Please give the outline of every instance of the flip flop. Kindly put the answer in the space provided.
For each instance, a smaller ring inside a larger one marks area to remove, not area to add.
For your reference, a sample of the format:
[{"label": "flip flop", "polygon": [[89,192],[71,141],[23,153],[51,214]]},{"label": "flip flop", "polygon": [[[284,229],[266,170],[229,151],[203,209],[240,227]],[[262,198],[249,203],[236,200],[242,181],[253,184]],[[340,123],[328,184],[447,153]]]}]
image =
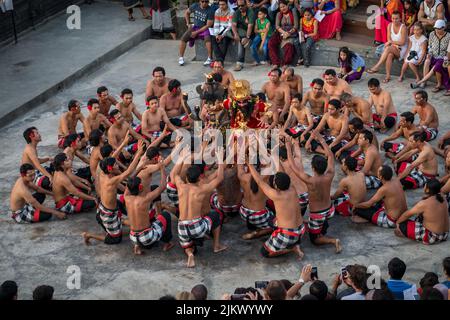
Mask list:
[{"label": "flip flop", "polygon": [[384,78],[382,82],[384,83],[388,83],[391,79],[389,78],[385,78],[385,80]]},{"label": "flip flop", "polygon": [[431,90],[433,93],[436,93],[442,90],[441,88],[436,87]]},{"label": "flip flop", "polygon": [[370,68],[369,69],[368,68],[366,72],[370,74],[372,74],[378,72],[378,70],[374,70]]},{"label": "flip flop", "polygon": [[446,92],[445,94],[444,92],[444,96],[450,96],[450,90],[449,90],[447,91]]}]

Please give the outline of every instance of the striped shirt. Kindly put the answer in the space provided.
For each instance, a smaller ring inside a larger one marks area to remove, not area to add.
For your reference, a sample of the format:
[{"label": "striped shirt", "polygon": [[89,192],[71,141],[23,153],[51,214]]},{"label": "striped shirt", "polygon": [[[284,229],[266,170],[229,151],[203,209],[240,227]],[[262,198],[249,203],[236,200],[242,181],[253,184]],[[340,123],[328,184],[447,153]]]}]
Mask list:
[{"label": "striped shirt", "polygon": [[230,32],[232,24],[233,11],[229,9],[225,12],[220,9],[220,8],[215,11],[214,18],[214,35],[216,36],[220,34],[221,35],[225,35],[231,37],[231,32]]}]

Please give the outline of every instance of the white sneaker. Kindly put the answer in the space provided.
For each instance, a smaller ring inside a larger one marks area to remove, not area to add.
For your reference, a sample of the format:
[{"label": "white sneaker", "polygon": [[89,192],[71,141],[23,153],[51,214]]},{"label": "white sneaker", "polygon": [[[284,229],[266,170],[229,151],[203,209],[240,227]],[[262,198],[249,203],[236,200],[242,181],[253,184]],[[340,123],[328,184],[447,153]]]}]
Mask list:
[{"label": "white sneaker", "polygon": [[212,62],[212,60],[209,56],[207,59],[203,64],[205,66],[209,66]]},{"label": "white sneaker", "polygon": [[184,58],[183,57],[179,57],[179,61],[178,62],[180,66],[183,66],[185,62],[184,63]]}]

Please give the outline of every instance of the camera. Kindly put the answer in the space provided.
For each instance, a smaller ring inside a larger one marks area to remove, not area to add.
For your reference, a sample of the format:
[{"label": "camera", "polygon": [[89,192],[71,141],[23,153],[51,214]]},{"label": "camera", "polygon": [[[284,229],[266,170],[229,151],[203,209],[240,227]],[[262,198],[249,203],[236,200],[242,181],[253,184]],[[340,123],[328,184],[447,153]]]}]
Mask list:
[{"label": "camera", "polygon": [[244,294],[232,294],[230,298],[232,300],[244,300],[244,298],[248,295]]},{"label": "camera", "polygon": [[265,289],[267,286],[269,282],[270,281],[255,281],[255,288],[258,289]]},{"label": "camera", "polygon": [[416,51],[412,50],[409,53],[409,54],[407,58],[407,60],[411,60],[419,58],[418,57],[418,53]]},{"label": "camera", "polygon": [[341,275],[342,279],[344,279],[348,278],[348,272],[346,268],[347,267],[342,267],[341,270]]},{"label": "camera", "polygon": [[318,277],[318,268],[316,267],[312,267],[311,275],[311,279],[315,280],[313,279],[316,279],[317,281]]}]

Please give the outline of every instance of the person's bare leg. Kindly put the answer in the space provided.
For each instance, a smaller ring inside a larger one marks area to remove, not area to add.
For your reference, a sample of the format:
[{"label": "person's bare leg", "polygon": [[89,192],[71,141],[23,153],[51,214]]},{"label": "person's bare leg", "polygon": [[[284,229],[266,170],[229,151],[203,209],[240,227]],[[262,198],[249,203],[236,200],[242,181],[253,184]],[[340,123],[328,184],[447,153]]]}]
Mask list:
[{"label": "person's bare leg", "polygon": [[361,217],[357,215],[352,215],[351,221],[358,224],[366,223],[370,223],[369,222],[368,220]]},{"label": "person's bare leg", "polygon": [[432,77],[434,73],[434,67],[432,67],[431,70],[427,71],[429,72],[425,74],[425,73],[424,71],[424,76],[417,84],[427,83],[425,82]]},{"label": "person's bare leg", "polygon": [[83,238],[85,244],[88,245],[90,244],[90,239],[94,239],[103,242],[105,241],[105,235],[99,235],[91,234],[87,232],[84,232],[81,234]]},{"label": "person's bare leg", "polygon": [[314,242],[315,245],[319,245],[332,244],[334,245],[336,249],[336,253],[340,253],[342,250],[342,246],[339,239],[332,238],[322,235],[321,235],[315,239]]},{"label": "person's bare leg", "polygon": [[340,31],[336,31],[336,40],[339,41],[342,39]]},{"label": "person's bare leg", "polygon": [[403,63],[401,70],[401,72],[398,79],[399,82],[402,82],[404,77],[404,73],[406,72],[408,65],[408,63],[404,62],[406,63]]},{"label": "person's bare leg", "polygon": [[195,267],[194,249],[192,248],[188,248],[184,250],[187,256],[188,256],[187,265],[188,268],[192,268]]},{"label": "person's bare leg", "polygon": [[390,52],[390,50],[389,49],[385,49],[382,54],[379,60],[376,64],[376,65],[370,68],[373,74],[374,73],[379,71],[379,67],[386,61],[387,57]]},{"label": "person's bare leg", "polygon": [[187,44],[186,42],[182,41],[181,40],[179,51],[179,55],[180,57],[184,57],[185,52]]},{"label": "person's bare leg", "polygon": [[172,38],[172,40],[176,40],[176,33],[170,33],[170,35]]},{"label": "person's bare leg", "polygon": [[303,251],[301,249],[299,245],[295,245],[292,250],[294,250],[292,251],[298,255],[298,260],[301,260],[304,256],[305,255]]},{"label": "person's bare leg", "polygon": [[394,232],[394,233],[396,236],[404,238],[405,237],[403,233],[400,231],[399,226],[397,226],[397,227]]},{"label": "person's bare leg", "polygon": [[274,230],[271,228],[266,228],[264,229],[260,229],[250,232],[246,233],[242,235],[242,239],[247,240],[258,238],[271,233]]},{"label": "person's bare leg", "polygon": [[213,233],[213,247],[214,253],[218,253],[227,249],[228,249],[228,246],[227,246],[220,244],[220,237],[221,227],[217,227],[217,228],[213,230],[212,235]]},{"label": "person's bare leg", "polygon": [[390,75],[393,61],[395,57],[394,53],[392,52],[389,54],[388,55],[386,61],[386,74],[384,82],[386,82],[385,83],[390,81]]},{"label": "person's bare leg", "polygon": [[442,76],[439,72],[435,72],[436,80],[436,84],[435,88],[440,88],[442,84]]},{"label": "person's bare leg", "polygon": [[174,243],[170,242],[166,243],[165,243],[163,247],[163,251],[165,252],[170,250],[170,249],[174,247]]},{"label": "person's bare leg", "polygon": [[413,72],[414,73],[416,82],[420,81],[420,76],[416,65],[410,62],[409,65],[410,68]]},{"label": "person's bare leg", "polygon": [[207,48],[208,57],[212,59],[212,42],[210,41],[206,41],[208,42],[205,42],[206,50]]},{"label": "person's bare leg", "polygon": [[148,13],[146,12],[144,7],[141,7],[139,8],[144,18],[146,18],[146,19],[150,17]]},{"label": "person's bare leg", "polygon": [[143,251],[141,249],[139,245],[134,245],[133,252],[136,255],[143,255]]}]

